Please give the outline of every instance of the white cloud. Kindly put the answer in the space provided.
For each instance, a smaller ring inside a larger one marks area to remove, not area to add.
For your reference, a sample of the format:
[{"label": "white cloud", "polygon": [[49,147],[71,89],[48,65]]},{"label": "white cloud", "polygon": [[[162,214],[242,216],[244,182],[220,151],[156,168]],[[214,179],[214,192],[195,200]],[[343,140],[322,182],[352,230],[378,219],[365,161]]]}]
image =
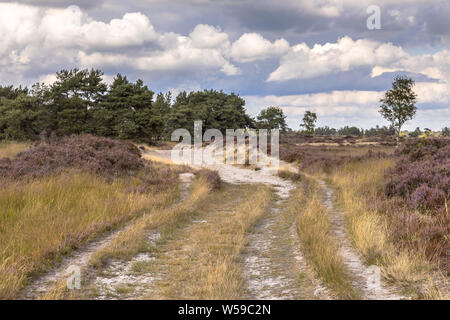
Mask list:
[{"label": "white cloud", "polygon": [[231,51],[231,56],[235,61],[242,62],[248,62],[265,59],[269,58],[278,57],[286,53],[289,49],[289,43],[285,39],[281,39],[277,40],[272,43],[266,39],[263,38],[260,34],[254,33],[245,33],[237,40],[232,44]]},{"label": "white cloud", "polygon": [[228,50],[230,45],[228,34],[224,32],[218,27],[217,28],[209,25],[199,24],[194,29],[189,35],[192,41],[193,46],[197,48],[220,48],[224,50]]},{"label": "white cloud", "polygon": [[44,83],[48,85],[50,85],[57,81],[56,80],[58,79],[56,78],[56,74],[47,74],[39,77],[38,82],[40,83]]},{"label": "white cloud", "polygon": [[240,69],[232,64],[228,58],[230,47],[229,36],[218,28],[206,25],[197,25],[189,36],[172,33],[160,33],[156,32],[148,17],[140,13],[125,13],[121,19],[113,19],[108,22],[94,20],[73,6],[66,9],[44,9],[32,6],[7,3],[0,3],[0,36],[2,40],[0,51],[0,72],[5,73],[23,74],[24,71],[33,67],[46,68],[56,65],[76,65],[82,67],[126,66],[140,70],[181,71],[188,70],[192,72],[213,71],[221,72],[226,75],[235,75],[240,73]]},{"label": "white cloud", "polygon": [[450,51],[444,49],[434,54],[428,54],[413,56],[407,54],[401,59],[397,59],[389,63],[380,63],[374,66],[372,73],[373,77],[381,74],[385,72],[404,71],[419,73],[444,82],[450,82]]},{"label": "white cloud", "polygon": [[[418,82],[414,89],[418,95],[418,104],[450,104],[450,51],[444,49],[433,54],[426,54],[413,56],[409,54],[400,47],[389,43],[382,43],[363,39],[355,41],[346,36],[334,43],[328,43],[324,45],[316,45],[311,48],[304,44],[294,46],[288,54],[281,59],[280,67],[269,76],[268,81],[278,81],[294,79],[301,79],[326,75],[332,73],[351,70],[360,67],[371,67],[371,77],[379,76],[386,72],[397,72],[402,71],[420,74],[439,81],[438,83],[430,82]],[[335,92],[330,96],[319,94],[314,96],[313,105],[320,105],[318,99],[326,97],[333,104],[338,104],[346,95]],[[363,101],[358,101],[363,97],[367,97],[367,93],[360,91],[350,97],[357,104],[364,105]],[[373,102],[376,94],[371,95]]]},{"label": "white cloud", "polygon": [[187,71],[196,72],[206,70],[218,70],[228,76],[240,74],[240,69],[233,65],[226,59],[222,50],[213,48],[200,48],[196,47],[194,42],[191,38],[173,34],[160,35],[159,44],[162,48],[158,50],[144,50],[137,55],[117,53],[109,53],[95,52],[90,54],[81,50],[78,54],[78,60],[82,67],[101,66],[127,66],[138,70],[153,71]]},{"label": "white cloud", "polygon": [[401,48],[390,43],[380,43],[372,40],[362,39],[354,41],[347,36],[340,39],[335,43],[327,43],[323,45],[316,44],[312,48],[303,43],[293,46],[289,52],[281,58],[280,66],[268,76],[268,81],[282,81],[294,79],[305,79],[353,69],[364,66],[387,65],[387,66],[396,61],[407,58],[408,54]]},{"label": "white cloud", "polygon": [[450,101],[450,85],[446,83],[432,83],[420,82],[416,84],[415,89],[414,89],[418,96],[418,103],[422,103],[448,105]]},{"label": "white cloud", "polygon": [[352,70],[361,67],[371,68],[371,77],[379,76],[386,72],[394,72],[403,71],[421,74],[439,81],[441,85],[424,83],[418,84],[419,98],[428,102],[450,102],[450,96],[445,92],[450,90],[450,51],[445,49],[433,54],[411,55],[398,46],[388,43],[382,43],[366,39],[354,40],[348,37],[343,37],[335,43],[317,44],[310,48],[304,43],[293,46],[289,52],[281,59],[280,66],[268,76],[267,81],[283,81],[295,79],[304,79],[323,76],[334,73]]}]

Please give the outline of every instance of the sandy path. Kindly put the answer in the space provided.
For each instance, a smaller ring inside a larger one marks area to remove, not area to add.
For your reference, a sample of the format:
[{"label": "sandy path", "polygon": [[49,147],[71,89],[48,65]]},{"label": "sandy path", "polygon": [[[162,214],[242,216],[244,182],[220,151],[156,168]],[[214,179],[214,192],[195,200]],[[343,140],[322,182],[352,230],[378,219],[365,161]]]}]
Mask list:
[{"label": "sandy path", "polygon": [[317,179],[316,180],[324,191],[323,202],[328,211],[332,226],[332,229],[334,236],[338,241],[340,248],[340,254],[346,266],[349,271],[353,286],[359,290],[362,294],[362,299],[375,300],[393,300],[406,299],[403,296],[396,294],[394,289],[382,284],[379,286],[370,285],[373,281],[374,272],[363,264],[359,256],[353,248],[346,234],[346,221],[343,213],[336,210],[333,202],[334,192],[323,180]]},{"label": "sandy path", "polygon": [[[107,234],[102,236],[97,239],[90,242],[83,247],[74,251],[70,254],[64,257],[57,267],[53,268],[46,272],[35,277],[22,291],[19,297],[22,299],[36,299],[44,295],[58,283],[68,276],[68,268],[72,266],[78,267],[82,269],[87,265],[91,257],[98,251],[104,248],[133,222],[133,220],[124,226]],[[182,180],[181,195],[181,199],[178,201],[183,201],[187,196],[189,184],[192,178],[192,174],[189,173],[185,174],[180,174],[180,179]],[[141,259],[139,256],[137,259]]]},{"label": "sandy path", "polygon": [[[155,256],[147,252],[136,255],[131,261],[113,260],[109,262],[108,267],[99,274],[96,274],[92,280],[95,288],[95,293],[90,294],[91,298],[98,300],[115,299],[125,300],[128,299],[138,299],[146,295],[149,289],[155,281],[160,280],[162,276],[160,273],[152,272],[139,272],[139,266],[146,266],[155,261]],[[192,173],[184,173],[179,175],[182,182],[181,196],[176,205],[181,204],[189,195],[189,187],[194,176]],[[160,237],[160,233],[156,230],[149,230],[147,236],[148,247],[150,248],[155,246]]]},{"label": "sandy path", "polygon": [[39,275],[30,282],[21,293],[20,298],[23,299],[37,299],[44,295],[60,281],[69,275],[67,270],[71,266],[76,266],[81,268],[86,265],[90,258],[93,254],[107,245],[122,231],[126,228],[125,226],[108,234],[91,242],[82,248],[75,251],[64,257],[57,267],[51,269],[45,273]]},{"label": "sandy path", "polygon": [[[280,212],[281,208],[290,196],[291,191],[295,189],[295,185],[288,180],[284,180],[277,176],[277,170],[266,167],[257,170],[253,170],[225,164],[203,165],[208,169],[217,171],[223,181],[233,184],[264,184],[273,186],[278,199],[271,207],[267,215],[259,221],[252,232],[248,236],[248,245],[243,256],[243,276],[246,288],[245,298],[252,299],[301,299],[328,298],[325,288],[309,276],[309,272],[304,258],[300,250],[299,240],[295,230],[295,220],[284,217]],[[153,157],[170,159],[171,150],[156,150],[146,153]]]},{"label": "sandy path", "polygon": [[252,233],[248,235],[248,244],[244,258],[244,271],[243,276],[247,286],[245,295],[246,299],[263,299],[284,300],[307,299],[328,299],[325,288],[312,278],[304,258],[300,250],[300,242],[296,233],[295,222],[295,217],[288,217],[282,214],[281,210],[294,186],[289,181],[285,181],[281,186],[276,186],[275,189],[280,199],[270,208],[269,212],[255,227]]}]

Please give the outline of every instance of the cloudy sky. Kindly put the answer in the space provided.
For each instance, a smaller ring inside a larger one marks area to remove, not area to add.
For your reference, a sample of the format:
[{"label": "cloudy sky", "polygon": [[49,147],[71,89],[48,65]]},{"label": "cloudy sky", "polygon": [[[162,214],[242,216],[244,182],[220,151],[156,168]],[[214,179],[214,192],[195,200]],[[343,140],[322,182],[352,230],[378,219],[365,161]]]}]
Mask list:
[{"label": "cloudy sky", "polygon": [[[222,0],[166,0],[104,1],[26,0],[20,1],[0,1],[0,84],[29,85],[39,81],[50,83],[54,80],[54,72],[64,68],[98,68],[104,71],[107,83],[118,73],[123,73],[133,80],[142,78],[153,91],[216,89],[237,93],[245,99],[248,111],[253,115],[263,108],[272,105],[280,105],[287,114],[290,127],[297,129],[305,110],[317,111],[320,125],[336,127],[351,125],[366,127],[387,124],[377,112],[382,91],[388,90],[395,74],[409,75],[416,80],[416,89],[419,99],[417,116],[406,128],[424,127],[439,129],[450,124],[450,0]],[[372,15],[366,11],[370,5],[377,5],[381,11],[381,29],[369,30],[366,21]]]}]

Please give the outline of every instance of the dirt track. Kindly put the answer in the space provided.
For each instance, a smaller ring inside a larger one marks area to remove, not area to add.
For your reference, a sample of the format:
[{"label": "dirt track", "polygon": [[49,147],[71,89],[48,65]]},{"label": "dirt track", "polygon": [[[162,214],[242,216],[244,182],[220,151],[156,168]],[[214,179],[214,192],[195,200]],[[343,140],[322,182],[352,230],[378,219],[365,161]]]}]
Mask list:
[{"label": "dirt track", "polygon": [[[274,202],[266,215],[258,222],[253,231],[248,236],[248,244],[243,257],[243,273],[246,289],[245,298],[252,299],[328,299],[327,290],[315,279],[311,276],[303,256],[299,248],[299,240],[295,230],[295,220],[282,214],[282,209],[295,187],[293,183],[277,176],[277,170],[266,167],[256,170],[248,169],[225,164],[204,165],[207,169],[216,170],[224,181],[231,184],[264,184],[273,186],[278,200]],[[165,150],[149,151],[150,157],[170,159],[170,150]]]},{"label": "dirt track", "polygon": [[[301,252],[301,246],[296,231],[294,217],[284,214],[283,208],[295,187],[293,183],[277,176],[275,170],[268,168],[255,170],[223,164],[208,165],[207,168],[218,171],[223,181],[232,184],[265,184],[273,187],[277,198],[272,204],[266,215],[261,218],[247,237],[248,244],[242,256],[242,270],[245,289],[244,298],[253,299],[329,299],[331,295],[321,282],[314,278]],[[371,289],[367,285],[371,275],[368,268],[364,266],[352,247],[345,233],[345,221],[343,215],[334,208],[333,199],[333,191],[323,181],[317,180],[324,191],[323,204],[327,207],[332,224],[333,233],[340,247],[340,253],[349,272],[354,286],[361,292],[364,299],[403,299],[384,286],[377,289]],[[126,262],[112,262],[102,275],[98,275],[92,282],[99,288],[95,299],[135,299],[145,296],[151,283],[158,280],[158,276],[153,274],[133,275],[130,271],[134,263],[147,262],[154,258],[146,254],[141,254]],[[36,278],[24,290],[21,297],[25,299],[34,299],[40,297],[52,288],[56,282],[64,279],[68,267],[72,265],[84,267],[95,253],[110,243],[125,228],[121,228],[99,239],[76,251],[64,259],[59,266]],[[170,160],[170,150],[159,150],[146,153],[149,157]],[[183,180],[182,200],[188,196],[187,191],[192,175],[184,174],[179,177]],[[159,237],[156,231],[148,235],[149,242],[154,242]],[[115,290],[119,287],[133,287],[133,291]]]}]

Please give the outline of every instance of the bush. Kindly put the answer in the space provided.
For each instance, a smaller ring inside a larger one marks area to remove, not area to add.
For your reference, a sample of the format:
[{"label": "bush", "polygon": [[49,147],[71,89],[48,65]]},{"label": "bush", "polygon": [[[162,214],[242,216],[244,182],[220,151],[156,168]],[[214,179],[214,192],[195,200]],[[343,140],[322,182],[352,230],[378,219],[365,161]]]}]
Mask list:
[{"label": "bush", "polygon": [[440,214],[447,210],[446,206],[449,202],[450,186],[450,139],[426,139],[414,140],[406,142],[397,152],[399,159],[395,167],[389,171],[389,177],[385,189],[386,195],[391,197],[398,196],[405,200],[407,205],[423,212],[431,212],[434,214]]},{"label": "bush", "polygon": [[133,143],[87,135],[59,138],[53,138],[46,142],[42,142],[36,143],[33,147],[26,151],[20,153],[12,160],[4,158],[0,160],[0,177],[9,177],[13,178],[26,177],[36,177],[53,173],[57,173],[69,168],[73,168],[110,177],[120,174],[135,172],[144,167],[144,162],[141,158],[139,149]]}]

